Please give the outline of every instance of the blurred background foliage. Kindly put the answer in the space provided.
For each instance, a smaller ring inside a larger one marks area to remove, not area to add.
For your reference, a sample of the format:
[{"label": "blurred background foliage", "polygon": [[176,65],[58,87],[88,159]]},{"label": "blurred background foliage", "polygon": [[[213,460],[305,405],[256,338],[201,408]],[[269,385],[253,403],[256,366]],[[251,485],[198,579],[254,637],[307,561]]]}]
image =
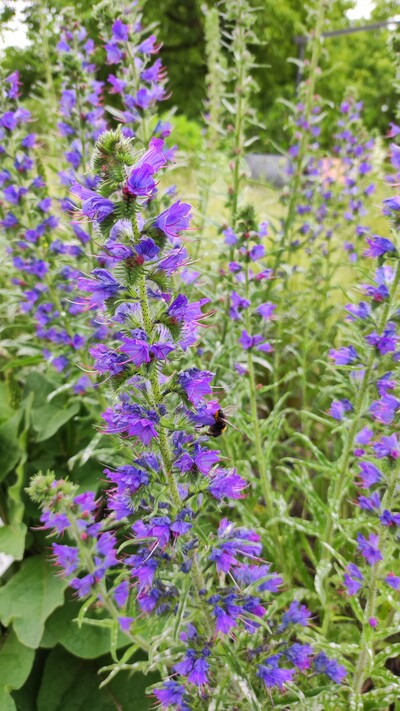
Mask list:
[{"label": "blurred background foliage", "polygon": [[[306,34],[307,6],[297,0],[252,0],[257,17],[257,34],[262,44],[252,48],[257,64],[254,77],[259,88],[255,103],[259,121],[266,127],[259,131],[260,139],[253,150],[274,152],[274,143],[286,148],[288,140],[285,129],[287,109],[280,99],[295,101],[296,94],[297,64],[287,59],[298,57],[298,48],[293,38]],[[336,104],[340,102],[345,90],[353,90],[355,95],[365,102],[365,125],[368,130],[377,133],[384,133],[395,112],[395,98],[392,91],[394,77],[393,40],[394,32],[391,28],[324,38],[323,73],[318,89],[324,98]],[[184,127],[184,116],[188,119],[189,142],[197,132],[191,121],[200,122],[205,94],[205,53],[204,16],[208,8],[219,4],[208,0],[148,0],[144,9],[145,23],[158,22],[157,34],[163,43],[163,59],[168,71],[173,93],[165,103],[165,110],[175,106]],[[60,81],[57,71],[57,50],[60,10],[67,7],[73,8],[75,15],[84,22],[91,36],[98,36],[97,22],[92,15],[92,4],[84,0],[28,0],[22,5],[30,42],[27,47],[8,47],[1,53],[0,62],[7,71],[19,70],[27,94],[31,94],[33,84],[40,93],[40,84],[49,80],[49,70],[55,83]],[[345,12],[355,6],[357,0],[338,0],[328,4],[328,31],[339,30],[394,18],[398,9],[398,0],[376,0],[370,19],[350,20]],[[0,17],[0,27],[6,28],[16,9],[16,0],[4,0]],[[105,66],[100,79],[106,79],[110,68]],[[43,42],[43,35],[47,35],[48,43]]]}]

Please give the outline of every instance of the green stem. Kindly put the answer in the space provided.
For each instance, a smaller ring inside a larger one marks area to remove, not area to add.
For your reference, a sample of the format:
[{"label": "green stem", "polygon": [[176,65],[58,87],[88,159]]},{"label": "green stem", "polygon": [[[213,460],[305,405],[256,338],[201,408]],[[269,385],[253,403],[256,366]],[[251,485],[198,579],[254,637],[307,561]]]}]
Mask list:
[{"label": "green stem", "polygon": [[205,585],[202,572],[199,566],[197,555],[194,553],[192,560],[192,565],[191,572],[193,585],[195,589],[197,598],[202,610],[206,634],[208,638],[212,638],[213,634],[213,626],[209,611],[206,606],[204,600]]}]

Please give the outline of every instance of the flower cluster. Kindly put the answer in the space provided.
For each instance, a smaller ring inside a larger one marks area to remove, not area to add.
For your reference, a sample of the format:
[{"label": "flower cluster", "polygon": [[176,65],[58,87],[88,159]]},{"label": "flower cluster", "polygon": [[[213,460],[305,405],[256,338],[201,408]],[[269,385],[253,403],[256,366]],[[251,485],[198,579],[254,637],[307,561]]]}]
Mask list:
[{"label": "flower cluster", "polygon": [[[198,341],[208,299],[192,302],[174,290],[172,278],[190,260],[179,236],[189,226],[190,206],[178,200],[155,218],[145,209],[156,193],[155,178],[168,163],[170,155],[161,139],[152,138],[146,151],[136,151],[136,142],[123,136],[120,129],[100,136],[92,159],[98,183],[96,192],[79,185],[72,189],[82,199],[81,213],[93,220],[97,237],[113,258],[111,269],[94,269],[90,277],[82,275],[78,282],[83,301],[96,310],[114,333],[114,342],[99,343],[91,349],[95,369],[111,383],[115,395],[113,404],[103,413],[104,432],[119,436],[130,459],[104,471],[110,485],[106,493],[106,517],[100,515],[92,497],[64,490],[65,483],[37,478],[31,485],[31,494],[43,503],[43,525],[72,539],[73,544],[55,545],[53,553],[79,596],[92,595],[104,603],[123,631],[135,640],[137,621],[143,616],[163,618],[166,631],[175,617],[180,644],[160,639],[160,656],[172,669],[173,677],[153,691],[163,707],[185,708],[193,697],[205,703],[212,693],[208,687],[230,672],[225,651],[227,638],[238,645],[237,654],[243,654],[240,640],[254,639],[252,655],[247,659],[248,675],[256,659],[258,676],[267,688],[281,688],[313,663],[316,672],[333,676],[328,663],[295,637],[307,623],[311,613],[296,600],[275,623],[276,636],[265,635],[269,627],[264,622],[272,595],[278,593],[282,580],[262,558],[260,534],[225,518],[216,526],[219,502],[228,507],[245,493],[247,483],[234,469],[227,467],[212,439],[213,429],[222,416],[219,404],[213,397],[212,373],[193,367],[179,370],[179,358]],[[340,681],[344,672],[338,671],[336,681]],[[277,654],[269,654],[272,645]]]}]

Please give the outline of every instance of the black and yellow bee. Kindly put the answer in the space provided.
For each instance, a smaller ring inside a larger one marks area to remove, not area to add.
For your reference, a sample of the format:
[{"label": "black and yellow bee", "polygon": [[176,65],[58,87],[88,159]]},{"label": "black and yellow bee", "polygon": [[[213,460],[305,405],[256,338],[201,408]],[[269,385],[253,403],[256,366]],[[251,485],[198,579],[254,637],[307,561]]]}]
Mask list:
[{"label": "black and yellow bee", "polygon": [[214,423],[211,425],[207,431],[207,435],[214,437],[219,437],[224,433],[227,428],[227,423],[223,409],[218,409],[213,415],[214,419]]}]

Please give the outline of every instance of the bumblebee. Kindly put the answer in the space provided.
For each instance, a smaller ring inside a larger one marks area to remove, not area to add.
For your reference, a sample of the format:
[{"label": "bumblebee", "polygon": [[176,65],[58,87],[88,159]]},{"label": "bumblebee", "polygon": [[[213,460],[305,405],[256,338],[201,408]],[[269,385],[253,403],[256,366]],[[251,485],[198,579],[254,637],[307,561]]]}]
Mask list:
[{"label": "bumblebee", "polygon": [[222,409],[218,409],[213,415],[215,421],[209,428],[207,431],[207,435],[214,437],[219,437],[224,433],[227,428],[227,422],[225,418],[225,415]]}]

